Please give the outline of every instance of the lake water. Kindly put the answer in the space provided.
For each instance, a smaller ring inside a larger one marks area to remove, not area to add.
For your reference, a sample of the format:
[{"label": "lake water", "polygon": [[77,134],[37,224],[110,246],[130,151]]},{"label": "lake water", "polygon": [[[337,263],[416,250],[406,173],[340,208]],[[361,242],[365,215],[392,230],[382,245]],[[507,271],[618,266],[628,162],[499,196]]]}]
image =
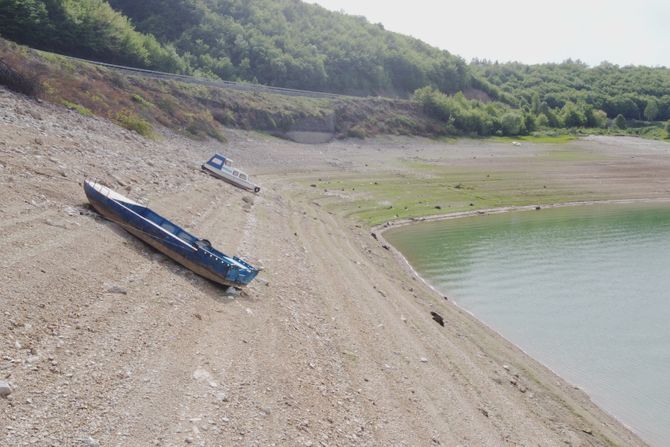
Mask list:
[{"label": "lake water", "polygon": [[403,253],[418,273],[448,297],[567,380],[585,390],[594,402],[632,429],[651,445],[662,446],[670,444],[670,204],[572,207],[472,217],[406,226],[385,232],[385,237]]}]

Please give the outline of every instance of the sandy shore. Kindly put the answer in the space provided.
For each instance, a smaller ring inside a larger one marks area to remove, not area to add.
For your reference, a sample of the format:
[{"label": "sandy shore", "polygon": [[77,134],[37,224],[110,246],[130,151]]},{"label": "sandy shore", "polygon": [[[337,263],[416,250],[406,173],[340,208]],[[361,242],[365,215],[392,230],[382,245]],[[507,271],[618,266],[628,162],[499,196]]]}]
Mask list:
[{"label": "sandy shore", "polygon": [[[230,144],[198,143],[171,134],[150,142],[105,121],[35,103],[0,89],[0,273],[4,279],[0,285],[0,381],[10,382],[12,393],[0,401],[0,445],[207,445],[333,445],[457,445],[486,446],[645,445],[639,438],[597,407],[587,397],[425,285],[371,234],[371,229],[332,204],[347,199],[309,186],[313,178],[398,172],[398,161],[407,156],[444,160],[455,165],[476,163],[471,151],[486,151],[490,167],[518,165],[518,148],[508,145],[466,141],[448,145],[425,140],[383,138],[369,142],[345,141],[319,146],[298,145],[257,134],[229,131]],[[245,256],[265,269],[243,294],[232,294],[190,273],[89,210],[80,184],[85,177],[94,177],[134,199],[138,198],[227,253]],[[576,162],[559,173],[550,159],[532,166],[538,170],[597,192],[599,188],[617,193],[621,199],[664,197],[670,190],[670,157],[662,143],[602,138],[579,142],[590,151],[608,152],[608,162]],[[254,176],[264,189],[256,197],[198,171],[201,163],[215,150],[224,151]],[[528,146],[523,157],[543,153],[545,146]],[[431,311],[444,316],[444,328],[431,319]]]}]

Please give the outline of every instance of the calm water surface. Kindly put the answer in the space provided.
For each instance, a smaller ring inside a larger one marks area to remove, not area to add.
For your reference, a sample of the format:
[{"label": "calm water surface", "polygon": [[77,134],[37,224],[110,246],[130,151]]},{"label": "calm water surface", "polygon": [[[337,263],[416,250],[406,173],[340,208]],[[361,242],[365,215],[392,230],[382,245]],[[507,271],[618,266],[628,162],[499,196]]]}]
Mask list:
[{"label": "calm water surface", "polygon": [[384,236],[401,251],[420,274],[453,300],[569,381],[585,390],[597,404],[631,428],[654,446],[670,445],[670,205],[619,205],[615,206],[575,207],[477,217],[414,225],[391,230]]}]

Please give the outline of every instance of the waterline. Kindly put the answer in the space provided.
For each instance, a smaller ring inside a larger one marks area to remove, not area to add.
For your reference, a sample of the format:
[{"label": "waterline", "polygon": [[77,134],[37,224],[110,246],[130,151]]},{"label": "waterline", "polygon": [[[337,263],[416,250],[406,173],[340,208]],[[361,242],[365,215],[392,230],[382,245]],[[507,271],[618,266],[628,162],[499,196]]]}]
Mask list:
[{"label": "waterline", "polygon": [[661,445],[670,437],[670,266],[670,206],[651,205],[576,207],[479,217],[413,225],[387,231],[384,236],[403,253],[413,268],[440,291],[563,377],[587,391],[596,403],[631,427],[650,443]]}]

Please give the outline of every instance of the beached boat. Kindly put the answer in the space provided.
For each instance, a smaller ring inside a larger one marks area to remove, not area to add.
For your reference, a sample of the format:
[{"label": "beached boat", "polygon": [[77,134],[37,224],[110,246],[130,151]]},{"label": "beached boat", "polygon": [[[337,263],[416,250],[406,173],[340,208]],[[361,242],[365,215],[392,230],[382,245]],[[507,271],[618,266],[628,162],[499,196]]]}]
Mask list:
[{"label": "beached boat", "polygon": [[260,187],[251,181],[248,175],[244,172],[235,167],[232,166],[232,160],[222,155],[217,153],[209,159],[206,163],[202,165],[202,169],[217,177],[227,181],[230,183],[245,189],[250,190],[256,193],[260,191]]},{"label": "beached boat", "polygon": [[99,183],[87,180],[84,184],[85,193],[93,208],[108,219],[120,225],[127,231],[194,272],[219,284],[236,287],[244,287],[257,276],[259,270],[236,256],[230,257],[212,247],[209,241],[196,237],[150,209],[129,199]]}]

